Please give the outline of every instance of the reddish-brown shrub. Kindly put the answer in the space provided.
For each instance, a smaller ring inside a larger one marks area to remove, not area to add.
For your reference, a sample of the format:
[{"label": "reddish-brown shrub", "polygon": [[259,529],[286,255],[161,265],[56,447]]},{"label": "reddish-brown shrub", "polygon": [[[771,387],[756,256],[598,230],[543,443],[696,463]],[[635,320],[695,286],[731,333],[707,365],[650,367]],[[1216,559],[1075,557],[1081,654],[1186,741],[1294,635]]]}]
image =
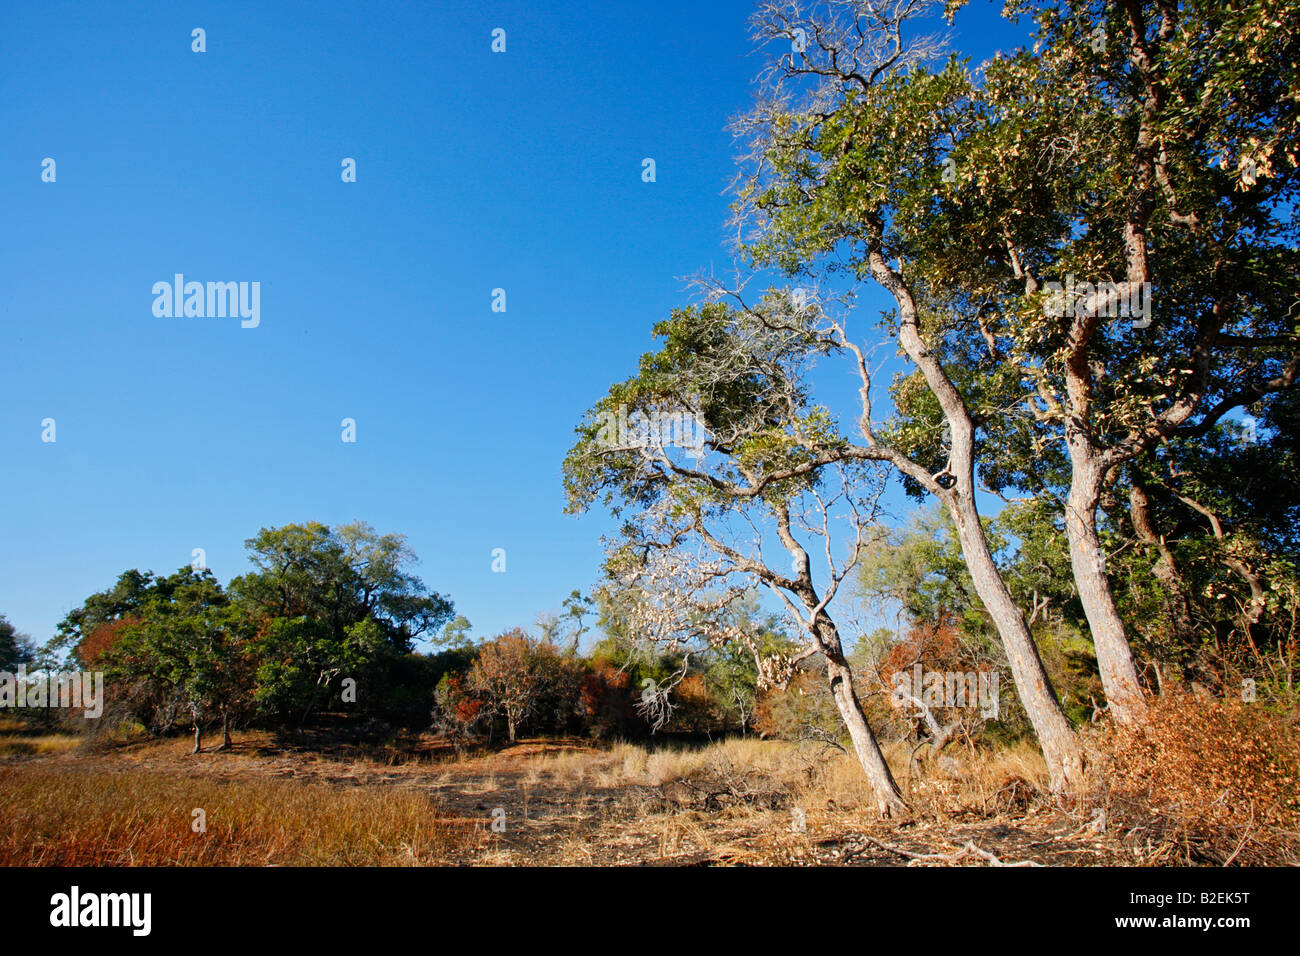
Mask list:
[{"label": "reddish-brown shrub", "polygon": [[1159,832],[1161,845],[1178,848],[1185,862],[1263,864],[1300,861],[1300,743],[1289,723],[1257,705],[1187,693],[1172,693],[1153,701],[1142,724],[1114,729],[1107,742],[1111,759],[1107,774],[1110,795],[1124,818],[1142,817],[1130,832]]}]

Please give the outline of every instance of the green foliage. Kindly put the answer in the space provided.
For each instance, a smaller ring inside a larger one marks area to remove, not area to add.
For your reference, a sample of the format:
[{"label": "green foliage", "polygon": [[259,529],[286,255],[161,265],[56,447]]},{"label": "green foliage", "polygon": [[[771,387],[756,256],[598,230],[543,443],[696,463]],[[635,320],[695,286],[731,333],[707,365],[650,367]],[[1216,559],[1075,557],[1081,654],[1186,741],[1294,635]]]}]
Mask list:
[{"label": "green foliage", "polygon": [[347,628],[371,620],[383,638],[397,653],[410,652],[414,639],[437,630],[454,615],[451,601],[429,590],[407,569],[417,560],[400,534],[379,535],[366,523],[356,522],[333,529],[316,522],[264,529],[245,543],[256,571],[231,582],[232,593],[267,617],[306,618],[327,623],[338,642]]},{"label": "green foliage", "polygon": [[94,665],[104,670],[106,683],[120,704],[125,704],[147,726],[164,731],[178,716],[198,725],[218,716],[245,712],[251,691],[250,668],[245,656],[254,625],[231,601],[211,571],[184,567],[169,577],[153,580],[144,598],[132,608],[126,625],[116,632],[116,641],[99,652]]},{"label": "green foliage", "polygon": [[4,615],[0,615],[0,671],[13,672],[19,664],[29,664],[35,659],[36,649],[30,637],[17,631],[13,625]]}]

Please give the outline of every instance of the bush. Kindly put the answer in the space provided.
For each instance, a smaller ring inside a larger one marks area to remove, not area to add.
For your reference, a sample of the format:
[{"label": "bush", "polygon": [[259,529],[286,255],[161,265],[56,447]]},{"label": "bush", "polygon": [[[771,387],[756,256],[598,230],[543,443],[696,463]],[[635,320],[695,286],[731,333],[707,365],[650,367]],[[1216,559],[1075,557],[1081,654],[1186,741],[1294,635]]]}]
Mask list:
[{"label": "bush", "polygon": [[1256,705],[1186,693],[1165,694],[1151,704],[1145,723],[1115,729],[1110,743],[1112,760],[1108,769],[1110,797],[1121,815],[1156,835],[1153,853],[1179,853],[1185,862],[1237,863],[1251,865],[1300,861],[1300,744],[1288,722]]}]

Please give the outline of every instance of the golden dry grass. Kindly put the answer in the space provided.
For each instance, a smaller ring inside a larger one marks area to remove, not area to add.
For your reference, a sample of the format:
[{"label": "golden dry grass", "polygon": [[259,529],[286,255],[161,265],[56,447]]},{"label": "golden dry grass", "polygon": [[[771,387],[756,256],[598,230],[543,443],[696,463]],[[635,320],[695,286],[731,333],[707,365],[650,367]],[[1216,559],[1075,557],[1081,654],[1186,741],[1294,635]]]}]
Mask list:
[{"label": "golden dry grass", "polygon": [[82,738],[64,734],[50,734],[48,735],[9,735],[0,737],[0,757],[29,756],[45,755],[68,752],[82,745]]},{"label": "golden dry grass", "polygon": [[[139,770],[105,773],[28,765],[0,768],[0,865],[330,865],[349,866],[426,864],[452,861],[478,842],[480,835],[473,825],[448,821],[429,797],[412,791],[372,788],[346,790],[285,780],[224,781]],[[195,808],[206,811],[206,832],[193,832]]]},{"label": "golden dry grass", "polygon": [[[259,730],[237,734],[233,751],[189,756],[187,739],[130,740],[100,750],[67,752],[61,742],[0,762],[0,864],[165,865],[350,865],[454,863],[524,865],[865,863],[883,865],[933,865],[937,860],[980,866],[984,858],[961,851],[970,842],[1004,860],[1066,865],[1198,862],[1134,844],[1117,813],[1114,767],[1102,758],[1115,741],[1096,731],[1089,791],[1065,801],[1049,794],[1043,758],[1029,742],[993,751],[950,747],[939,758],[914,760],[908,744],[889,745],[885,753],[909,807],[904,817],[883,821],[854,756],[818,745],[735,737],[696,748],[620,743],[601,747],[575,740],[532,740],[498,751],[459,756],[422,738],[412,745],[419,759],[390,760],[382,753],[351,747],[298,747]],[[1238,861],[1274,862],[1252,839]],[[191,811],[198,806],[207,811],[207,833],[193,833]],[[489,829],[496,812],[504,812],[508,825],[501,833]],[[1251,763],[1238,776],[1245,786],[1261,769]],[[1106,809],[1110,827],[1092,825],[1098,809]]]}]

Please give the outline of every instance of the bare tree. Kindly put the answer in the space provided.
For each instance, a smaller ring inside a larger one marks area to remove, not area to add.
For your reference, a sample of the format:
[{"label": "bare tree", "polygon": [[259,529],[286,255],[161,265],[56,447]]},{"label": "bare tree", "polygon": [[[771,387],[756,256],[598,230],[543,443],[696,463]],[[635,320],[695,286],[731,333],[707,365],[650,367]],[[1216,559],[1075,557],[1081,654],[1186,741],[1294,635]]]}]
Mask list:
[{"label": "bare tree", "polygon": [[509,742],[515,742],[518,729],[533,712],[546,689],[552,669],[547,666],[549,658],[555,658],[555,647],[548,642],[535,640],[521,629],[515,628],[482,645],[467,678],[468,685],[481,695],[492,712],[501,714],[506,720]]},{"label": "bare tree", "polygon": [[[779,500],[739,498],[708,507],[682,508],[680,500],[667,497],[639,516],[610,554],[609,566],[621,586],[639,593],[632,625],[642,634],[688,659],[695,650],[727,643],[742,643],[754,654],[760,687],[785,687],[799,662],[817,655],[822,658],[831,694],[883,815],[902,809],[903,800],[855,693],[855,681],[831,607],[846,577],[853,571],[866,545],[881,482],[879,472],[867,472],[859,463],[832,465],[799,490],[787,489]],[[748,628],[731,613],[758,585],[778,598],[802,639],[793,653],[764,654]],[[838,554],[837,540],[849,545]],[[859,502],[870,499],[866,510]]]}]

